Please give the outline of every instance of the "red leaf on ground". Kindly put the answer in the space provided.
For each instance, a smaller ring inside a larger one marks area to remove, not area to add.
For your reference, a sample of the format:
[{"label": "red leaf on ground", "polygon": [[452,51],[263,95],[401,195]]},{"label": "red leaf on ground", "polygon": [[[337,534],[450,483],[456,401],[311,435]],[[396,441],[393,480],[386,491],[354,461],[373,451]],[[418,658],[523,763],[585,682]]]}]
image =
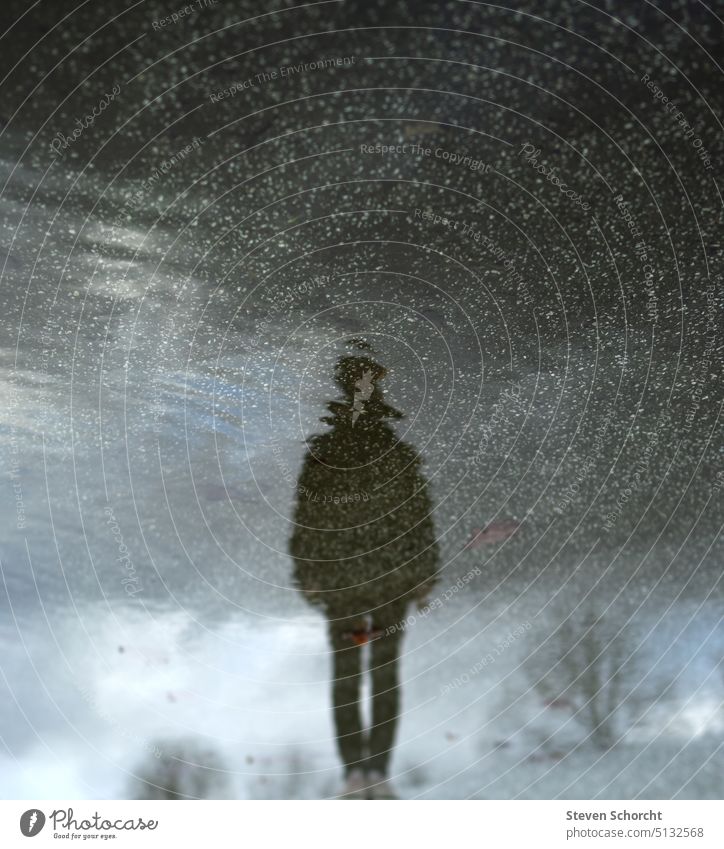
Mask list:
[{"label": "red leaf on ground", "polygon": [[473,529],[472,535],[464,547],[464,549],[472,549],[477,548],[483,545],[504,541],[510,537],[521,524],[513,520],[501,520],[489,524],[483,529],[477,528]]}]

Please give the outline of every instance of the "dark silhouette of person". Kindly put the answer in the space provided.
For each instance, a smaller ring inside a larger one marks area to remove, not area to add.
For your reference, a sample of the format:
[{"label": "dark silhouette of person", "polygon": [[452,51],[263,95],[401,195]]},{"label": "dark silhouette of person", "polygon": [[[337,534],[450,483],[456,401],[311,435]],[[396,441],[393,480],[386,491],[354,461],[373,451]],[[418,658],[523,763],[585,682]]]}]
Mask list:
[{"label": "dark silhouette of person", "polygon": [[[298,481],[294,531],[289,548],[295,562],[295,580],[309,602],[325,613],[333,658],[332,691],[337,744],[345,768],[346,786],[341,798],[395,798],[387,777],[400,706],[398,660],[407,611],[412,601],[423,602],[435,580],[438,558],[430,500],[418,452],[398,437],[390,423],[403,415],[385,402],[378,384],[386,374],[386,369],[366,354],[341,357],[334,375],[344,397],[328,404],[329,415],[320,420],[332,426],[326,433],[312,436]],[[362,646],[370,644],[369,670],[372,681],[372,723],[367,734],[363,729],[360,708],[360,691],[363,673]]]}]

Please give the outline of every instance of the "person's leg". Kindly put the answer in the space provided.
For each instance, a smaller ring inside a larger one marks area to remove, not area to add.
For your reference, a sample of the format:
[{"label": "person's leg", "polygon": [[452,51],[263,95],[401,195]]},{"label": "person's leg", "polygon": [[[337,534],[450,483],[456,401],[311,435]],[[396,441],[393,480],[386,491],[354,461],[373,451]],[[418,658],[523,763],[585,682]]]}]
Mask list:
[{"label": "person's leg", "polygon": [[388,767],[396,732],[400,703],[398,661],[402,637],[402,623],[406,605],[399,603],[386,607],[375,619],[375,625],[383,629],[383,634],[372,642],[371,671],[373,696],[372,713],[372,726],[370,730],[368,759],[366,766],[369,773],[376,773],[383,777],[387,775]]},{"label": "person's leg", "polygon": [[333,656],[332,691],[337,746],[348,777],[352,771],[362,769],[364,739],[360,710],[361,658],[361,648],[344,635],[349,629],[349,623],[342,620],[330,621],[329,632]]}]

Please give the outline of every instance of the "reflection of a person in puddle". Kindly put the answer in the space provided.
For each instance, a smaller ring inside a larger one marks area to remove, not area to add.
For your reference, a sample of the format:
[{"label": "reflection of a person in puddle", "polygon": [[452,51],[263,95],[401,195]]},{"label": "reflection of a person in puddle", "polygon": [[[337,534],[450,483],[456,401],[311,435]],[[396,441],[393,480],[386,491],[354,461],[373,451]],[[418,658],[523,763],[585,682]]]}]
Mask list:
[{"label": "reflection of a person in puddle", "polygon": [[[329,637],[333,652],[333,698],[337,743],[346,774],[345,798],[395,798],[387,778],[399,712],[398,661],[404,620],[411,601],[423,601],[434,582],[438,556],[431,513],[432,508],[418,453],[397,437],[388,420],[402,418],[402,414],[386,404],[376,383],[385,376],[385,369],[367,355],[340,358],[335,375],[345,399],[328,404],[331,415],[321,420],[333,426],[327,433],[312,437],[299,480],[294,532],[290,544],[298,585],[311,603],[321,608],[329,621]],[[362,678],[362,645],[370,642],[370,673],[372,681],[372,724],[367,735],[363,730],[360,709],[360,690]]]}]

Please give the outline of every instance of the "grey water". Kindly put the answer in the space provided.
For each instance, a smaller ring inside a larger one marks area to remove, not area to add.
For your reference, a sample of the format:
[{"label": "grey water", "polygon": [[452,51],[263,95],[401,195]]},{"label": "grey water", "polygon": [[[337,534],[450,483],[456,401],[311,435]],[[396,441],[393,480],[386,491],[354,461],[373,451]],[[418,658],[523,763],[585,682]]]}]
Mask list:
[{"label": "grey water", "polygon": [[[111,17],[111,5],[99,2],[57,29],[65,4],[40,8],[6,49],[0,182],[1,348],[0,681],[0,794],[5,798],[332,798],[355,770],[377,774],[399,798],[721,798],[724,769],[724,644],[721,531],[724,464],[722,429],[721,136],[706,104],[721,98],[712,67],[693,69],[697,98],[665,62],[687,52],[682,34],[656,19],[616,24],[592,10],[570,22],[546,4],[548,43],[522,10],[424,8],[411,32],[401,3],[387,12],[293,7],[237,27],[241,14],[221,4],[159,30],[160,6],[124,9],[115,25],[72,54],[69,48]],[[638,80],[646,69],[678,96],[717,155],[711,171]],[[291,72],[214,100],[209,95],[268,70],[321,58],[352,56],[356,61]],[[528,142],[577,188],[592,214],[563,194],[520,152]],[[51,146],[116,85],[120,93],[76,140]],[[713,19],[693,17],[702,57],[722,36]],[[641,27],[666,56],[650,47],[631,73],[636,34]],[[401,153],[367,153],[360,145],[395,145]],[[636,218],[635,242],[624,207]]]}]

